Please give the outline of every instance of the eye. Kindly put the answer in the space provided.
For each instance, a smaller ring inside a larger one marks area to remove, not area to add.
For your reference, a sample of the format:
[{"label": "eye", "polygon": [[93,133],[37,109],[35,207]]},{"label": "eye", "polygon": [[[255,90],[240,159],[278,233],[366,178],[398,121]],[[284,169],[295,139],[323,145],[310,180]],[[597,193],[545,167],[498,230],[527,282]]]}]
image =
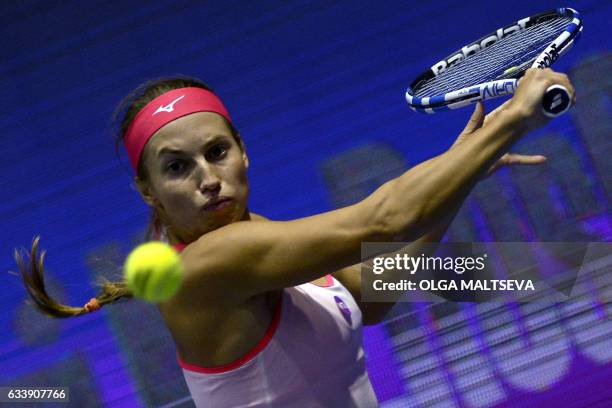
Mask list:
[{"label": "eye", "polygon": [[166,165],[166,170],[171,173],[178,173],[183,170],[184,165],[182,161],[177,160],[173,160]]},{"label": "eye", "polygon": [[227,150],[227,146],[223,145],[224,144],[214,145],[211,149],[208,150],[207,154],[207,158],[210,160],[217,160],[221,159],[226,156]]}]

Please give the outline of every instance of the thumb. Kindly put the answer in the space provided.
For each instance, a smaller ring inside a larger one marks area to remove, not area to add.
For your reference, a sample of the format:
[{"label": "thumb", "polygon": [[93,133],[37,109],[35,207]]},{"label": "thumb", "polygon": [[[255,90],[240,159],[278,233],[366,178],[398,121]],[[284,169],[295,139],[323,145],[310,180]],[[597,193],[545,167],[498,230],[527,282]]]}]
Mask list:
[{"label": "thumb", "polygon": [[477,102],[474,110],[467,124],[462,133],[471,133],[480,128],[483,124],[485,117],[485,112],[484,105],[481,101]]}]

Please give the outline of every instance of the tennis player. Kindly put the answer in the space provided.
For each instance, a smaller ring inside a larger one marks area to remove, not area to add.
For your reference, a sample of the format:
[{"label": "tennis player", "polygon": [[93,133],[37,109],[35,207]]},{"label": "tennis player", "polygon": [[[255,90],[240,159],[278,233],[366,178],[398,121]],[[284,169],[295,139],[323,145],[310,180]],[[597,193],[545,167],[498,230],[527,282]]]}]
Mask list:
[{"label": "tennis player", "polygon": [[[283,222],[270,221],[249,211],[248,157],[244,144],[220,98],[200,81],[181,77],[145,83],[126,98],[119,109],[125,110],[118,140],[123,141],[136,174],[135,181],[144,201],[153,209],[149,237],[166,240],[180,250],[185,267],[184,282],[175,297],[157,306],[174,339],[179,363],[196,407],[374,407],[378,404],[365,368],[361,325],[378,324],[394,304],[360,302],[360,246],[362,242],[384,241],[439,242],[454,214],[476,183],[501,165],[541,164],[545,157],[507,154],[512,145],[529,132],[550,120],[540,112],[540,102],[546,88],[558,83],[575,93],[566,75],[547,70],[528,70],[513,98],[485,118],[483,105],[478,104],[468,124],[449,151],[420,164],[383,185],[361,202],[347,207],[301,219]],[[34,241],[28,264],[15,253],[27,290],[40,310],[57,318],[87,314],[130,293],[123,282],[107,282],[100,293],[83,307],[72,307],[59,304],[44,291],[42,259],[37,262],[38,239]]]}]

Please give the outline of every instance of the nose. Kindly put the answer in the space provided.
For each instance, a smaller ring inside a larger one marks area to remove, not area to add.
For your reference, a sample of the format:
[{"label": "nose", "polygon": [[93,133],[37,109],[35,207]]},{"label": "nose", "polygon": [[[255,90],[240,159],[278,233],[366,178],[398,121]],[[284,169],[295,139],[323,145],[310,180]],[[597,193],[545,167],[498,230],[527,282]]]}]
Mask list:
[{"label": "nose", "polygon": [[199,186],[200,191],[204,193],[215,194],[219,192],[220,188],[221,181],[218,175],[214,166],[209,163],[204,163],[199,166],[198,178]]}]

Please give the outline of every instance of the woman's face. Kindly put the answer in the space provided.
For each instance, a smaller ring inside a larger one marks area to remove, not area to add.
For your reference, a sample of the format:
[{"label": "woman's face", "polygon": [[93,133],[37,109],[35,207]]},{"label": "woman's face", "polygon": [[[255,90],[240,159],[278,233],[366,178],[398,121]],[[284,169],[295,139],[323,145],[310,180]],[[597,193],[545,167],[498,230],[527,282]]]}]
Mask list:
[{"label": "woman's face", "polygon": [[144,199],[155,208],[177,238],[191,243],[205,233],[241,219],[245,215],[249,190],[246,174],[248,166],[248,158],[221,116],[210,112],[198,112],[183,117],[169,123],[156,132],[146,145],[144,157],[149,180],[144,190],[139,181],[139,187]]}]

